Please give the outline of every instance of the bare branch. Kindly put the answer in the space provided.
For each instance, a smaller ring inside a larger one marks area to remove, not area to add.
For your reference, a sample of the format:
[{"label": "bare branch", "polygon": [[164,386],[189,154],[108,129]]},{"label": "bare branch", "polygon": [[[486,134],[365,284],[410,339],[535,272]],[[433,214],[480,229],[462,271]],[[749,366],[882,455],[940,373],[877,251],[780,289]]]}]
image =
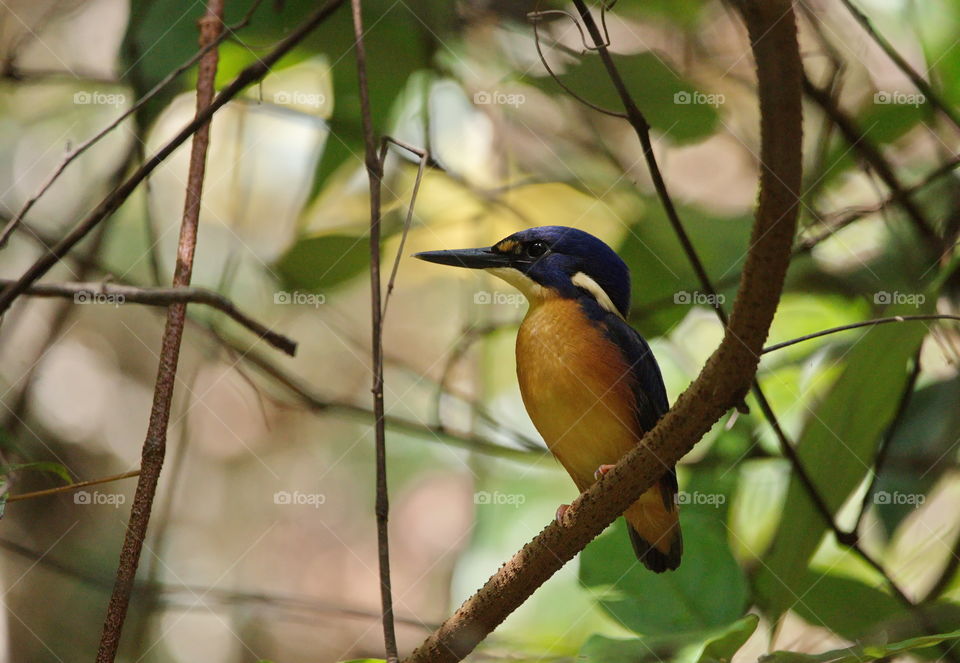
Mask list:
[{"label": "bare branch", "polygon": [[351,0],[361,113],[365,148],[365,162],[368,175],[370,192],[370,265],[373,384],[372,389],[375,432],[376,513],[382,620],[386,659],[388,663],[396,663],[398,656],[393,613],[390,571],[388,519],[389,509],[385,444],[382,329],[384,305],[381,294],[380,257],[381,222],[381,195],[383,172],[382,158],[378,156],[371,111],[367,76],[366,53],[363,35],[362,0]]},{"label": "bare branch", "polygon": [[34,491],[10,496],[5,499],[7,503],[47,496],[67,492],[71,492],[85,487],[107,483],[133,477],[139,476],[141,470],[134,470],[97,479],[74,483],[47,489]]},{"label": "bare branch", "polygon": [[[119,644],[166,449],[166,438],[181,343],[186,316],[186,303],[178,302],[168,306],[152,409],[142,452],[141,469],[120,557],[116,580],[108,607],[97,656],[97,663],[114,663]],[[185,199],[173,284],[174,288],[190,286],[197,238],[202,194],[210,132],[209,120],[200,124],[192,141]],[[196,118],[212,105],[219,54],[218,48],[211,48],[200,60],[196,99]],[[214,43],[223,30],[224,0],[209,0],[204,16],[200,21],[200,43],[203,47]]]},{"label": "bare branch", "polygon": [[[219,293],[205,288],[197,287],[167,288],[149,288],[109,283],[41,283],[30,286],[24,294],[28,296],[73,298],[76,303],[96,302],[98,297],[110,297],[115,304],[135,303],[156,306],[168,306],[172,304],[197,303],[207,305],[224,313],[275,347],[292,356],[296,353],[297,342],[271,329],[239,310],[233,302]],[[12,281],[0,280],[0,285],[9,285]]]},{"label": "bare branch", "polygon": [[895,316],[873,319],[830,328],[778,343],[766,347],[761,351],[765,354],[809,340],[844,331],[865,327],[909,321],[936,320],[949,320],[960,321],[960,316],[947,314],[919,314],[913,315]]}]

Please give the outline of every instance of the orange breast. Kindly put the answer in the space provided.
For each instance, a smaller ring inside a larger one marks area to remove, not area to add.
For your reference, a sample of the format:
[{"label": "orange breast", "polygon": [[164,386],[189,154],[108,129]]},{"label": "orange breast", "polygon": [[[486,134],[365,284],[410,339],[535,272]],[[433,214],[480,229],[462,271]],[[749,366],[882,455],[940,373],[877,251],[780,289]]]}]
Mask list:
[{"label": "orange breast", "polygon": [[581,491],[594,482],[593,474],[599,465],[616,463],[640,438],[634,415],[635,400],[631,388],[631,374],[617,347],[583,314],[579,304],[572,300],[553,297],[533,303],[519,330],[516,349],[519,384],[525,406],[534,424],[551,450],[572,477]]}]

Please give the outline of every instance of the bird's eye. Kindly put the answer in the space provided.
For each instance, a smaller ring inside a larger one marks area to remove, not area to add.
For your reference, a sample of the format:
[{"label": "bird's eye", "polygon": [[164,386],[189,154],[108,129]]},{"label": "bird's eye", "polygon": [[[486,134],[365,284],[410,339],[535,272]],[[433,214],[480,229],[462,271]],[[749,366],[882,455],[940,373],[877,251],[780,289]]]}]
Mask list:
[{"label": "bird's eye", "polygon": [[539,257],[545,254],[549,248],[545,242],[539,241],[534,241],[527,246],[526,251],[529,256],[535,258]]}]

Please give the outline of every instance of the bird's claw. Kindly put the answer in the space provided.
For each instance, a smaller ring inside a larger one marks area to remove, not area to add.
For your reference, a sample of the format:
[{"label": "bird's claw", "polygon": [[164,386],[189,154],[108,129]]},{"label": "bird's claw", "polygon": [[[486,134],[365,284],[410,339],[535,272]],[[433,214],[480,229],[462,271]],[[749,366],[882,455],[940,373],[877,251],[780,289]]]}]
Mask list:
[{"label": "bird's claw", "polygon": [[561,504],[557,509],[555,517],[557,523],[562,525],[562,521],[563,517],[570,506],[569,504]]},{"label": "bird's claw", "polygon": [[604,476],[616,466],[613,464],[601,464],[595,472],[594,475],[595,480],[599,480],[600,478]]}]

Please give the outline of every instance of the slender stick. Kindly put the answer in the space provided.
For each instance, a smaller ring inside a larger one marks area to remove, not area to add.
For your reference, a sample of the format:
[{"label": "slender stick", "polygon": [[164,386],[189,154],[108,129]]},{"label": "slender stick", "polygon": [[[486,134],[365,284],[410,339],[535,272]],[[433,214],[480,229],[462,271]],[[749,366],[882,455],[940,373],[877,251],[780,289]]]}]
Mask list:
[{"label": "slender stick", "polygon": [[[168,306],[152,409],[142,453],[141,470],[120,557],[116,580],[108,608],[97,656],[97,663],[113,663],[116,656],[160,474],[165,455],[167,430],[186,313],[186,302],[177,302]],[[189,286],[193,267],[210,130],[209,120],[199,126],[192,141],[184,209],[178,245],[178,251],[173,281],[174,288]],[[219,51],[214,48],[206,52],[199,62],[196,108],[197,118],[210,106],[213,99]],[[223,30],[224,0],[208,0],[206,11],[200,22],[200,45],[204,46],[214,43]]]},{"label": "slender stick", "polygon": [[809,340],[840,332],[859,328],[891,323],[896,323],[908,321],[939,320],[951,320],[960,321],[960,316],[948,314],[920,314],[916,315],[893,316],[863,321],[826,329],[765,347],[762,351],[765,354]]},{"label": "slender stick", "polygon": [[233,81],[220,91],[210,104],[147,161],[106,197],[64,237],[33,263],[17,281],[0,291],[0,316],[4,313],[21,293],[45,274],[96,226],[119,208],[140,183],[178,147],[197,132],[215,113],[250,84],[259,80],[268,74],[272,66],[304,39],[330,16],[346,0],[329,0],[325,4],[261,58],[241,71]]},{"label": "slender stick", "polygon": [[[297,342],[270,329],[238,309],[232,301],[217,292],[202,287],[164,288],[152,288],[106,283],[77,283],[40,283],[29,287],[23,294],[27,296],[73,298],[77,304],[102,303],[118,305],[134,303],[156,306],[166,306],[176,303],[180,304],[195,303],[207,305],[224,313],[275,347],[292,356],[296,353]],[[0,279],[0,285],[6,285],[13,282]]]},{"label": "slender stick", "polygon": [[383,388],[382,320],[383,306],[381,291],[380,259],[382,163],[378,153],[371,113],[366,64],[366,53],[363,37],[362,0],[351,0],[361,112],[365,146],[365,160],[370,190],[370,263],[373,383],[372,388],[375,431],[376,483],[376,515],[381,596],[381,611],[386,659],[388,663],[396,663],[398,656],[393,612],[390,570],[388,521],[389,507],[385,445],[385,430]]},{"label": "slender stick", "polygon": [[141,470],[130,471],[97,479],[74,483],[66,485],[9,496],[6,500],[7,503],[52,495],[67,492],[71,492],[85,487],[107,483],[138,476]]}]

